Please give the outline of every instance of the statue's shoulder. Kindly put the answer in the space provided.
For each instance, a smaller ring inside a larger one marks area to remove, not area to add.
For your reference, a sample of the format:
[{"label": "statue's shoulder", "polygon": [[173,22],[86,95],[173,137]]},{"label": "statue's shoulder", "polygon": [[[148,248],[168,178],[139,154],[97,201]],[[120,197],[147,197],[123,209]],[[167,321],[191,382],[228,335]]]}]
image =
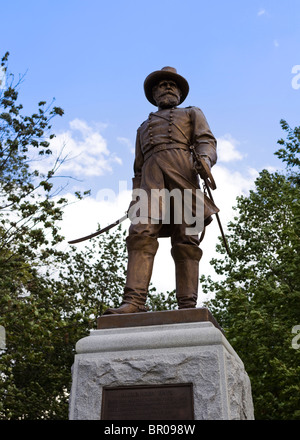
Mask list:
[{"label": "statue's shoulder", "polygon": [[146,124],[148,120],[146,120],[142,122],[138,128],[139,131],[144,125],[145,127],[145,123]]},{"label": "statue's shoulder", "polygon": [[189,114],[191,118],[201,119],[205,118],[203,111],[198,107],[196,106],[188,106],[190,107],[186,107],[186,110]]},{"label": "statue's shoulder", "polygon": [[185,108],[188,110],[193,110],[199,112],[200,111],[201,113],[201,109],[199,107],[195,106],[189,106]]},{"label": "statue's shoulder", "polygon": [[180,110],[185,113],[192,114],[194,113],[201,114],[202,112],[200,108],[196,106],[189,106],[182,108],[178,108],[178,110]]}]

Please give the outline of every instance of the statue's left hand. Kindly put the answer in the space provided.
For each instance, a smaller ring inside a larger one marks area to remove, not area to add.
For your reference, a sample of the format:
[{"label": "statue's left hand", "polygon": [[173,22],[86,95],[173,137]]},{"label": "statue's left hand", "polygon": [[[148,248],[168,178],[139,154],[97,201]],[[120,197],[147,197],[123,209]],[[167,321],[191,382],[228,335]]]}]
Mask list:
[{"label": "statue's left hand", "polygon": [[[209,177],[209,176],[204,166],[202,165],[200,160],[197,162],[195,161],[194,165],[197,172],[203,180],[204,179],[208,179]],[[201,154],[201,159],[204,160],[209,170],[211,170],[211,162],[208,156],[202,155]]]}]

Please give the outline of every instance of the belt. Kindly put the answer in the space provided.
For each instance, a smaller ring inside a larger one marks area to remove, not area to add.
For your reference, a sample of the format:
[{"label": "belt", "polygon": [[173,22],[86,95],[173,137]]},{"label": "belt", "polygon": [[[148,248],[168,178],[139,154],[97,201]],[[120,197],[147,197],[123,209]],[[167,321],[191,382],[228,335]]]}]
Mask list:
[{"label": "belt", "polygon": [[172,143],[168,144],[162,144],[156,145],[150,150],[144,153],[144,161],[145,161],[153,154],[162,151],[172,149],[183,149],[187,151],[190,151],[190,147],[187,145],[185,144]]}]

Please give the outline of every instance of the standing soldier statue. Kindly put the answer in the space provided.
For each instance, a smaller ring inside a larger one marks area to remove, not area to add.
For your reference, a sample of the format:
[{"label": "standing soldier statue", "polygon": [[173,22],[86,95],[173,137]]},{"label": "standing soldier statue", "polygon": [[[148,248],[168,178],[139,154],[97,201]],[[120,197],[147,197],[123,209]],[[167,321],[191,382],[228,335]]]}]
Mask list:
[{"label": "standing soldier statue", "polygon": [[[144,86],[145,94],[150,103],[158,107],[158,111],[150,114],[137,130],[133,185],[133,190],[144,190],[149,196],[149,218],[140,222],[132,221],[126,241],[128,253],[127,277],[122,304],[119,308],[108,308],[104,314],[118,314],[142,312],[147,311],[145,305],[155,257],[158,247],[158,237],[171,237],[171,253],[175,263],[176,279],[176,296],[179,309],[196,307],[197,302],[199,275],[199,262],[202,255],[199,234],[187,235],[187,228],[191,227],[183,216],[181,222],[171,222],[167,226],[159,216],[159,221],[153,221],[150,203],[152,190],[179,190],[183,195],[186,189],[192,191],[193,197],[192,209],[194,218],[196,214],[196,190],[200,191],[198,174],[213,188],[214,182],[209,170],[217,162],[216,141],[201,110],[197,107],[177,108],[185,100],[189,91],[188,82],[171,67],[166,67],[152,73],[145,79]],[[211,216],[219,211],[210,198],[203,194],[203,226],[207,226],[212,220]],[[128,210],[134,209],[134,200]]]}]

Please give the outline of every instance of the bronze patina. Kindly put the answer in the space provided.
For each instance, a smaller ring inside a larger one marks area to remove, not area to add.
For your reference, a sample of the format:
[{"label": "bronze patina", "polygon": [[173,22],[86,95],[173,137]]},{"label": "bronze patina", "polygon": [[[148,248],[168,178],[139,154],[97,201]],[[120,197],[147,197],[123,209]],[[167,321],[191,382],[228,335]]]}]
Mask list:
[{"label": "bronze patina", "polygon": [[[195,195],[199,189],[199,174],[213,190],[214,183],[210,170],[217,160],[216,147],[216,140],[202,111],[197,107],[178,107],[185,99],[189,91],[188,82],[170,66],[151,73],[144,82],[145,95],[150,102],[158,107],[157,111],[150,114],[137,130],[134,169],[133,190],[141,189],[149,196],[148,221],[132,221],[126,241],[128,256],[127,276],[122,305],[118,308],[108,308],[104,315],[146,312],[145,304],[155,256],[158,248],[158,237],[171,237],[171,253],[175,263],[176,281],[176,296],[179,309],[195,308],[197,303],[199,271],[199,264],[202,254],[199,233],[187,234],[187,228],[191,226],[184,217],[180,222],[170,221],[169,225],[162,222],[161,211],[154,222],[150,204],[152,190],[179,190],[182,194],[187,190],[191,190],[193,195],[192,212],[196,216]],[[219,211],[211,199],[203,195],[203,224],[205,228],[212,220],[211,216]],[[131,207],[138,202],[133,200]]]},{"label": "bronze patina", "polygon": [[159,325],[202,322],[210,322],[224,334],[224,330],[220,326],[209,310],[206,308],[193,308],[177,310],[172,310],[154,311],[150,313],[115,314],[113,315],[100,316],[97,320],[97,329],[106,329],[136,327],[152,326]]}]

